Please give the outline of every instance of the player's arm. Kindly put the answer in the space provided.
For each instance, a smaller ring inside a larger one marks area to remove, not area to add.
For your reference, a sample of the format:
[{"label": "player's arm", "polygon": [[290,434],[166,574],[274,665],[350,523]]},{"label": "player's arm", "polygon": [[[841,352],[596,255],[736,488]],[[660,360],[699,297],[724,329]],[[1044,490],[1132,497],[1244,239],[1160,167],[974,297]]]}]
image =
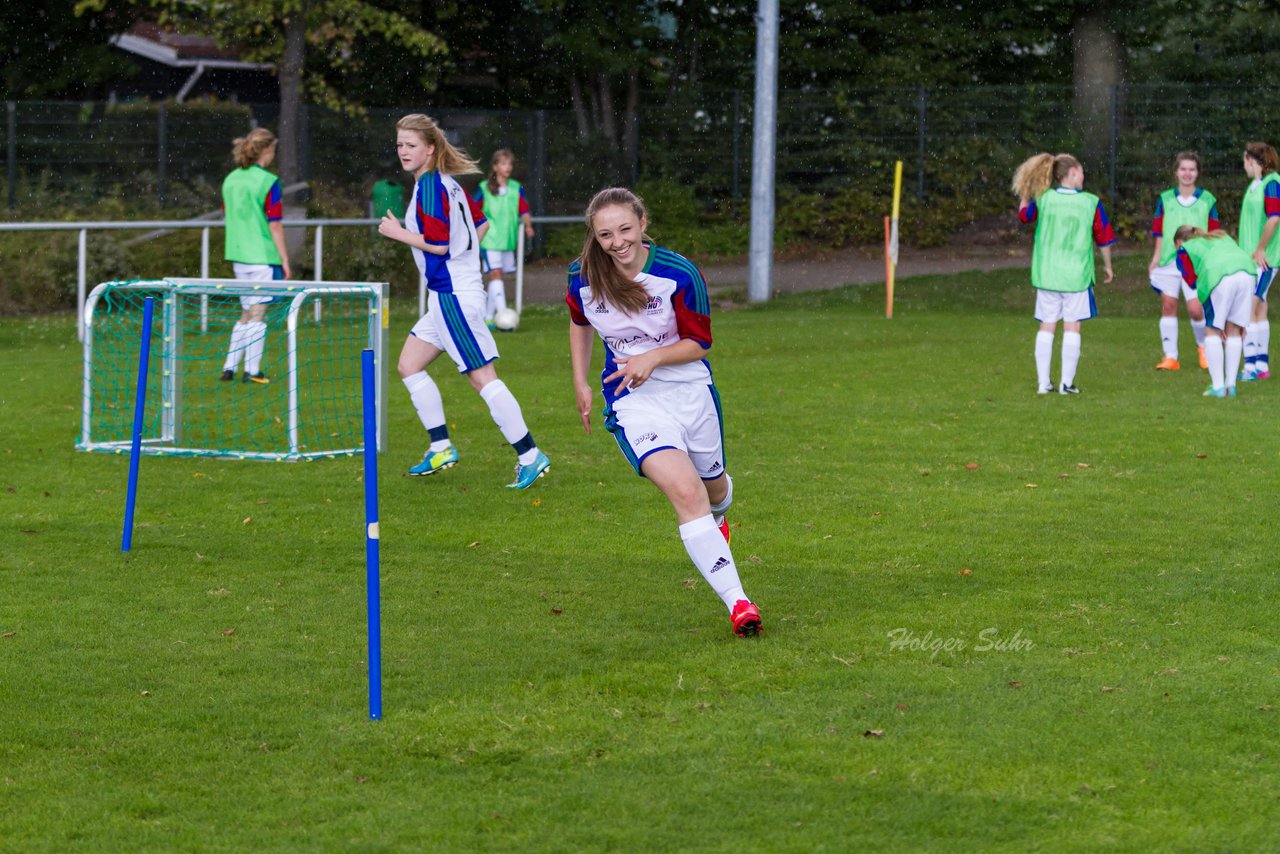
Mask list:
[{"label": "player's arm", "polygon": [[282,271],[286,280],[292,277],[282,221],[283,217],[282,192],[278,179],[270,189],[264,204],[269,233],[282,262]]},{"label": "player's arm", "polygon": [[406,228],[394,217],[389,213],[384,215],[378,227],[379,234],[414,248],[436,255],[446,255],[449,248],[447,243],[439,244],[427,242],[421,235]]},{"label": "player's arm", "polygon": [[519,204],[518,208],[519,216],[524,225],[527,238],[533,238],[535,231],[532,222],[531,211],[526,198],[523,187],[521,187],[519,193]]},{"label": "player's arm", "polygon": [[594,394],[587,377],[590,367],[595,330],[589,325],[582,325],[571,318],[569,332],[571,362],[574,391],[577,408],[586,434],[591,434],[590,419]]},{"label": "player's arm", "polygon": [[1117,240],[1116,236],[1101,202],[1099,201],[1096,208],[1093,229],[1093,237],[1101,252],[1104,268],[1104,283],[1110,283],[1114,277],[1112,266],[1111,247]]},{"label": "player's arm", "polygon": [[1157,200],[1157,207],[1153,217],[1152,232],[1155,240],[1153,254],[1149,264],[1149,271],[1154,271],[1159,265],[1160,258],[1162,253],[1163,233],[1163,199]]},{"label": "player's arm", "polygon": [[1266,255],[1266,249],[1280,224],[1280,215],[1274,215],[1267,218],[1257,247],[1252,254],[1253,261],[1258,264],[1260,269],[1265,271],[1270,268]]},{"label": "player's arm", "polygon": [[1019,221],[1025,224],[1033,224],[1036,220],[1038,211],[1035,201],[1021,198],[1018,213],[1018,217]]}]

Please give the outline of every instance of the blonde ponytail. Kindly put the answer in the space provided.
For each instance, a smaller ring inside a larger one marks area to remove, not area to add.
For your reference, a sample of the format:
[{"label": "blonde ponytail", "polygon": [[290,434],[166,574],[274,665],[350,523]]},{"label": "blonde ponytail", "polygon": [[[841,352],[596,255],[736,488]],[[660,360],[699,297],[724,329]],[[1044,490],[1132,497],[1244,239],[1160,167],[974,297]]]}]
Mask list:
[{"label": "blonde ponytail", "polygon": [[1029,158],[1020,165],[1013,176],[1012,191],[1021,199],[1034,200],[1051,187],[1065,179],[1070,170],[1081,165],[1077,158],[1065,153],[1054,155],[1047,153],[1040,153]]},{"label": "blonde ponytail", "polygon": [[238,138],[233,141],[233,157],[237,166],[241,168],[247,168],[256,164],[266,150],[277,143],[277,138],[271,131],[264,128],[256,128],[244,137]]}]

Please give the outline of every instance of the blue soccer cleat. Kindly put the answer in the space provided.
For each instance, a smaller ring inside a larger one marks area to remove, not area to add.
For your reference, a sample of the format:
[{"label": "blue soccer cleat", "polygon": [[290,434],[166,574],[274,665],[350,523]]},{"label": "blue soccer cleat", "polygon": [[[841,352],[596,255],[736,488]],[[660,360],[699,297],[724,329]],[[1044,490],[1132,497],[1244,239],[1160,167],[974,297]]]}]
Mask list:
[{"label": "blue soccer cleat", "polygon": [[1210,386],[1204,391],[1203,396],[1207,396],[1217,398],[1227,398],[1227,391],[1226,387],[1217,388]]},{"label": "blue soccer cleat", "polygon": [[527,465],[517,464],[515,468],[515,480],[506,486],[512,489],[525,489],[531,485],[548,471],[550,467],[550,462],[548,458],[543,452],[539,451],[534,461]]},{"label": "blue soccer cleat", "polygon": [[451,446],[444,450],[436,452],[428,451],[421,462],[410,468],[408,472],[409,476],[425,476],[432,475],[451,467],[458,462],[459,457],[456,447]]}]

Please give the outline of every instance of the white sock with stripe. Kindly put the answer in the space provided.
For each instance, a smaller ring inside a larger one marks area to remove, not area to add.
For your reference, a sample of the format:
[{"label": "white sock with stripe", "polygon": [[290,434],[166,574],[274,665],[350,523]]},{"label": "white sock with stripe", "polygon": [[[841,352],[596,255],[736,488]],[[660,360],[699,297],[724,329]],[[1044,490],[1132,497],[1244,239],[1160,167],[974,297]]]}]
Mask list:
[{"label": "white sock with stripe", "polygon": [[500,310],[504,310],[507,306],[506,302],[505,285],[503,279],[495,279],[489,281],[487,289],[487,306],[486,317],[491,318]]},{"label": "white sock with stripe", "polygon": [[1269,320],[1265,318],[1256,322],[1256,340],[1257,352],[1256,354],[1258,371],[1269,371],[1269,333],[1270,331]]},{"label": "white sock with stripe", "polygon": [[[442,398],[438,387],[424,370],[401,380],[411,396],[412,402],[421,422],[432,438],[429,450],[435,452],[449,448],[451,443],[445,430],[445,416]],[[435,438],[443,431],[445,438]]]},{"label": "white sock with stripe", "polygon": [[718,528],[712,514],[679,525],[680,536],[691,559],[704,578],[730,611],[739,599],[748,599],[742,587],[730,549]]},{"label": "white sock with stripe", "polygon": [[1062,345],[1062,386],[1073,386],[1081,349],[1081,334],[1077,332],[1070,332],[1064,331]]},{"label": "white sock with stripe", "polygon": [[1166,358],[1177,360],[1178,356],[1178,322],[1176,317],[1161,316],[1159,324],[1163,353]]},{"label": "white sock with stripe", "polygon": [[1257,324],[1251,321],[1246,328],[1243,343],[1244,366],[1246,374],[1251,375],[1254,373],[1256,367],[1257,351]]},{"label": "white sock with stripe", "polygon": [[[479,393],[488,406],[491,416],[506,440],[515,446],[530,435],[517,400],[501,379],[489,383],[482,388]],[[519,452],[519,461],[521,465],[528,465],[537,458],[538,448],[530,442],[531,446]]]}]

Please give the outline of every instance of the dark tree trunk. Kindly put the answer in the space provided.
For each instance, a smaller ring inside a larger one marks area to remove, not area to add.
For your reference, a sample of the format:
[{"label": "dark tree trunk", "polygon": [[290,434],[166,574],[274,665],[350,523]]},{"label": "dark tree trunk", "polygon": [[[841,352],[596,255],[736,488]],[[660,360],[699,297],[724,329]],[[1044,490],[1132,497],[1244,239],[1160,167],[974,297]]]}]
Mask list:
[{"label": "dark tree trunk", "polygon": [[[279,138],[277,159],[281,185],[286,188],[299,182],[301,174],[301,112],[306,30],[305,2],[303,8],[291,15],[285,22],[285,44],[278,72],[280,91],[280,113],[278,133]],[[289,203],[293,200],[287,196],[284,202]]]},{"label": "dark tree trunk", "polygon": [[1086,166],[1098,173],[1104,166],[1110,147],[1113,95],[1114,88],[1124,83],[1126,62],[1124,45],[1120,37],[1110,25],[1109,0],[1100,0],[1080,6],[1073,23],[1073,112],[1075,123],[1083,141],[1082,157],[1086,160]]},{"label": "dark tree trunk", "polygon": [[571,99],[579,139],[586,139],[590,134],[590,124],[587,106],[584,101],[581,85],[576,76],[570,76],[569,83]]},{"label": "dark tree trunk", "polygon": [[639,71],[635,67],[627,71],[627,83],[626,100],[623,121],[623,130],[622,147],[625,164],[632,164],[636,155],[637,134],[635,133],[640,95],[639,78]]},{"label": "dark tree trunk", "polygon": [[600,108],[600,120],[599,127],[602,134],[610,143],[616,146],[618,142],[617,118],[614,111],[612,92],[609,77],[605,72],[597,72],[597,85]]}]

